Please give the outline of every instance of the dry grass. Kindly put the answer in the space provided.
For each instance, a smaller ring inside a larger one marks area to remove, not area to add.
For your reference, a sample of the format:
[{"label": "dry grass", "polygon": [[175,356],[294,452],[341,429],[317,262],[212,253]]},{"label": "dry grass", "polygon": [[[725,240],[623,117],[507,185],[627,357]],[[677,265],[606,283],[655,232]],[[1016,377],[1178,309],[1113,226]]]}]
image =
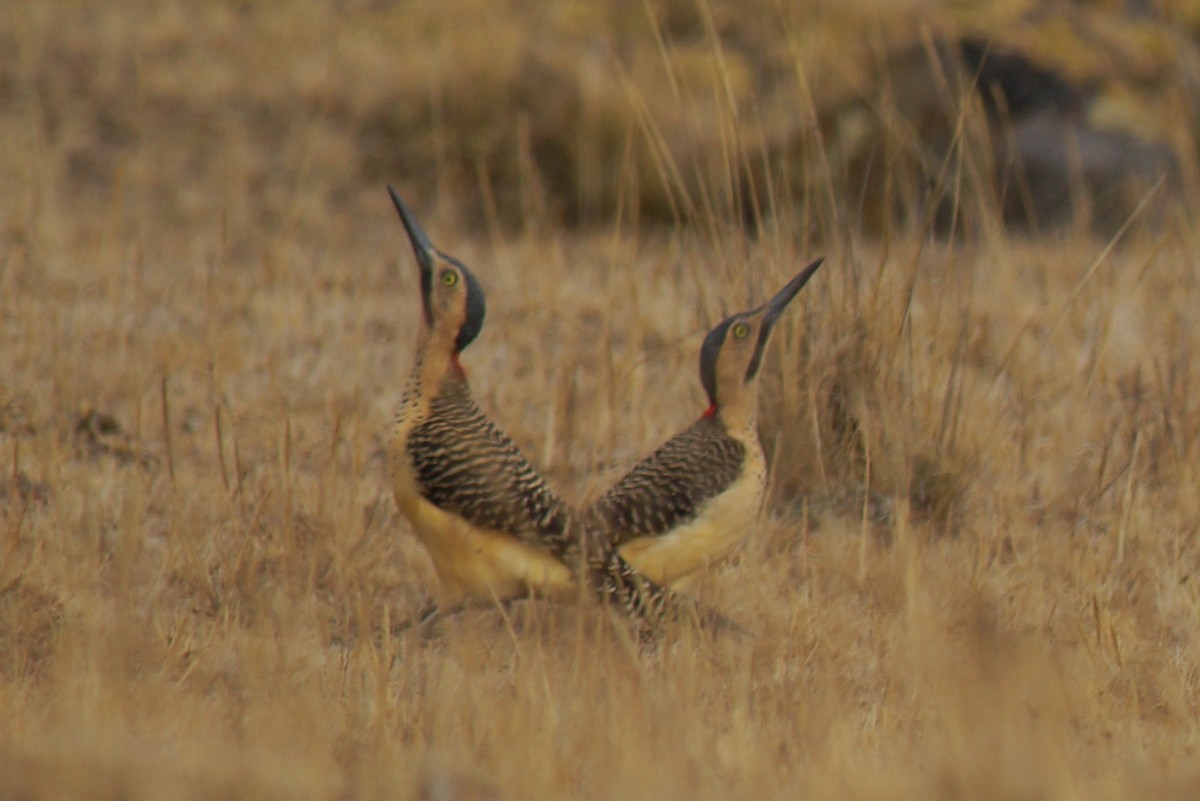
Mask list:
[{"label": "dry grass", "polygon": [[[366,8],[337,13],[314,0],[258,13],[218,4],[144,3],[127,16],[87,3],[0,10],[0,48],[9,53],[0,95],[0,327],[0,798],[1193,798],[1200,789],[1200,613],[1194,332],[1196,241],[1182,214],[1152,229],[1134,224],[1113,250],[1076,229],[1036,243],[997,232],[969,169],[944,190],[981,224],[970,243],[930,241],[920,225],[895,221],[874,241],[847,229],[844,205],[815,193],[778,208],[756,240],[728,223],[734,189],[702,171],[670,189],[709,211],[695,225],[658,229],[636,226],[634,200],[593,231],[556,227],[517,128],[499,127],[499,151],[516,165],[519,235],[499,211],[467,226],[487,175],[438,172],[440,189],[372,168],[358,147],[381,140],[373,103],[420,85],[416,64],[446,38],[399,36],[409,18]],[[763,430],[774,484],[759,536],[694,591],[756,632],[715,642],[683,629],[642,650],[607,620],[585,611],[536,607],[466,616],[433,640],[353,637],[414,610],[431,588],[431,568],[391,506],[379,438],[407,372],[416,320],[415,271],[381,184],[397,180],[439,244],[474,267],[490,295],[488,325],[465,359],[479,397],[567,495],[581,501],[701,410],[694,360],[701,335],[722,312],[763,298],[818,250],[829,262],[782,324],[764,371]],[[631,130],[638,147],[671,134],[669,114]],[[631,158],[604,176],[626,186],[647,179]],[[521,30],[496,11],[496,42]],[[490,73],[467,59],[465,82]],[[718,129],[731,110],[715,102]]]}]

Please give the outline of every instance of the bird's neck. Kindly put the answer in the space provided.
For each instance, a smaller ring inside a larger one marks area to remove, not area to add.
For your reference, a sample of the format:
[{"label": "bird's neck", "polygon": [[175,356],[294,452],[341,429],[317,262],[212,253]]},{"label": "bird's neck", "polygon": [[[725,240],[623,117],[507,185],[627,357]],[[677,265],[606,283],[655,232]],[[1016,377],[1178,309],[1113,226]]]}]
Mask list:
[{"label": "bird's neck", "polygon": [[431,397],[437,396],[445,386],[466,381],[465,372],[459,360],[459,355],[455,345],[455,336],[435,328],[423,327],[418,337],[417,358],[413,366],[410,382],[411,386],[418,387],[422,393]]},{"label": "bird's neck", "polygon": [[704,417],[716,417],[730,433],[753,433],[757,431],[757,394],[749,389],[747,389],[733,395],[729,400],[712,404]]}]

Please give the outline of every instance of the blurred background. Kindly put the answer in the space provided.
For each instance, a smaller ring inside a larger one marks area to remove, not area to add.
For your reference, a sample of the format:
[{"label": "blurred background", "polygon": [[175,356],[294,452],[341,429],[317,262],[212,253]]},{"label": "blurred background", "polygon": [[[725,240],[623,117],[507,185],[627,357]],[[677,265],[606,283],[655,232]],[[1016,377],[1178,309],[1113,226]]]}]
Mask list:
[{"label": "blurred background", "polygon": [[1200,4],[1183,0],[954,2],[609,0],[529,4],[512,1],[203,3],[163,0],[116,4],[77,0],[50,4],[9,4],[0,15],[0,181],[5,186],[0,247],[17,260],[57,233],[54,215],[73,215],[73,236],[134,238],[150,249],[198,221],[221,226],[230,249],[261,238],[328,237],[304,222],[337,215],[350,219],[377,205],[383,182],[493,234],[540,227],[745,224],[749,230],[806,220],[802,237],[880,236],[902,226],[968,236],[998,224],[1037,234],[1071,224],[1111,233],[1149,193],[1148,220],[1189,199],[1195,188]]}]

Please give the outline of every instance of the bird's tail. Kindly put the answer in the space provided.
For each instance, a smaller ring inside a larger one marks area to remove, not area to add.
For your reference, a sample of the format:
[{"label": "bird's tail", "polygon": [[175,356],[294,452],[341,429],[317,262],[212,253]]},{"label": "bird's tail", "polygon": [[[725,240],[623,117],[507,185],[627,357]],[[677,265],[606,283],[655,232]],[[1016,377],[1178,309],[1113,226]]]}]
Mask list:
[{"label": "bird's tail", "polygon": [[637,571],[613,549],[605,558],[600,575],[599,592],[602,599],[628,616],[642,629],[648,633],[658,632],[669,624],[690,621],[706,630],[720,632],[748,633],[744,628],[717,611],[648,578]]},{"label": "bird's tail", "polygon": [[601,527],[580,523],[584,528],[583,536],[577,539],[583,550],[578,562],[582,565],[588,588],[597,599],[627,616],[645,633],[657,633],[673,623],[689,621],[709,631],[747,633],[745,629],[720,613],[641,574],[621,556],[615,543],[605,535]]}]

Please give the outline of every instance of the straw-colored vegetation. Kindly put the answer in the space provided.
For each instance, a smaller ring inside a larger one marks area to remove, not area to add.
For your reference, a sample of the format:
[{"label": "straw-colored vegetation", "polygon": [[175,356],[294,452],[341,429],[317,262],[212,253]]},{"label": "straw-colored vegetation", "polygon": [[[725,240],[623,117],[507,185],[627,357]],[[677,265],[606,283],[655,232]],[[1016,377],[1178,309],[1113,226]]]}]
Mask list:
[{"label": "straw-colored vegetation", "polygon": [[[405,4],[393,11],[371,3],[9,3],[0,10],[0,659],[0,798],[540,798],[1185,799],[1200,795],[1200,497],[1197,243],[1187,214],[1162,185],[1124,230],[1097,238],[1085,220],[1039,238],[1005,232],[996,220],[979,110],[947,80],[952,170],[924,175],[917,128],[870,87],[873,71],[901,38],[929,42],[957,23],[886,4],[665,3]],[[760,301],[815,254],[828,262],[782,322],[764,369],[762,434],[773,466],[770,498],[755,539],[691,590],[754,632],[715,639],[683,627],[644,647],[596,610],[523,605],[507,615],[485,609],[444,624],[435,638],[379,636],[433,591],[431,568],[389,498],[381,434],[406,376],[417,319],[416,271],[382,185],[391,180],[411,200],[437,244],[474,267],[489,295],[487,327],[463,358],[479,398],[567,496],[581,502],[702,410],[695,358],[702,333],[726,311]],[[848,153],[872,125],[887,133],[869,216]],[[1146,97],[1166,41],[1130,25]],[[961,223],[930,232],[934,206],[955,210]],[[1185,118],[1162,137],[1189,142]]]}]

